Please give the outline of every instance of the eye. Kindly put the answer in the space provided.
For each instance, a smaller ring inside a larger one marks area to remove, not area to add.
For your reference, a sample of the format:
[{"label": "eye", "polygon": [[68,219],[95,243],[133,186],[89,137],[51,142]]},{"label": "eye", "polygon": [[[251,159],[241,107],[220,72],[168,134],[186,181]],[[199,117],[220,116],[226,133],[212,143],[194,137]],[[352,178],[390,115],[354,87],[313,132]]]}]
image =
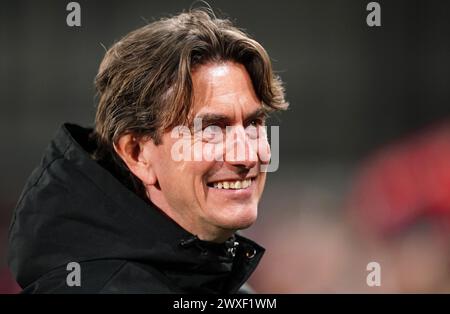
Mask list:
[{"label": "eye", "polygon": [[265,123],[264,119],[258,118],[257,119],[253,119],[250,123],[250,125],[254,126],[255,127],[260,126],[265,124]]},{"label": "eye", "polygon": [[204,141],[213,143],[217,143],[223,140],[223,129],[215,125],[211,125],[207,127],[202,131],[202,137]]}]

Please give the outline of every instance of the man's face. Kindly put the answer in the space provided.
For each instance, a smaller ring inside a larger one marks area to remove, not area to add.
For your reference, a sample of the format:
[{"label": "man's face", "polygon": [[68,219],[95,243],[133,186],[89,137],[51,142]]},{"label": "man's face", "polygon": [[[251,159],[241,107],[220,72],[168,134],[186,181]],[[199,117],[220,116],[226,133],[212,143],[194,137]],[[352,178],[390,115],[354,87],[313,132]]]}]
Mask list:
[{"label": "man's face", "polygon": [[[192,73],[194,98],[193,107],[193,116],[201,119],[203,129],[212,125],[214,131],[210,133],[192,129],[193,137],[184,140],[186,145],[201,156],[201,160],[176,160],[173,155],[173,146],[181,138],[175,138],[169,131],[162,136],[162,144],[153,147],[151,159],[153,168],[158,184],[148,190],[150,199],[180,225],[189,231],[206,240],[220,241],[229,236],[236,230],[246,228],[254,222],[257,216],[257,205],[263,191],[266,178],[266,172],[260,172],[261,156],[269,151],[267,139],[262,139],[265,147],[258,149],[255,140],[258,136],[248,130],[265,122],[261,102],[256,95],[248,73],[243,65],[231,62],[211,63],[199,66]],[[245,147],[244,154],[240,156],[225,153],[231,148],[236,148],[239,144]],[[214,160],[205,158],[205,145],[214,149]],[[217,140],[219,135],[223,135],[223,141]],[[224,141],[228,133],[230,142]]]}]

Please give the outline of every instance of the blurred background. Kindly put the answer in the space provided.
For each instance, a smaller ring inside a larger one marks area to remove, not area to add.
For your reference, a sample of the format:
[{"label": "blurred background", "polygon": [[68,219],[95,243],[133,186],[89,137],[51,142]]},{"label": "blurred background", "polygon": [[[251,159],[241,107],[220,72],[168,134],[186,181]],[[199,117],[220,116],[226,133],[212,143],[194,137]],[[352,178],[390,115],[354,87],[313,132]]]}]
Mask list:
[{"label": "blurred background", "polygon": [[[273,118],[272,123],[280,126],[280,168],[270,174],[260,206],[258,222],[244,233],[268,249],[260,265],[250,280],[255,291],[267,293],[340,292],[450,292],[450,28],[450,3],[446,1],[378,1],[381,7],[381,27],[368,27],[366,6],[370,1],[341,0],[209,1],[215,12],[229,17],[261,43],[271,55],[275,69],[285,82],[290,110]],[[93,80],[106,48],[130,31],[158,18],[188,9],[194,1],[156,1],[140,0],[118,1],[77,1],[81,7],[81,27],[67,27],[66,22],[68,1],[7,1],[1,3],[0,21],[0,293],[14,293],[20,291],[9,273],[6,262],[7,235],[11,214],[27,177],[39,162],[42,152],[60,124],[66,121],[92,126],[95,110]],[[381,266],[381,286],[367,286],[367,264],[374,261]]]}]

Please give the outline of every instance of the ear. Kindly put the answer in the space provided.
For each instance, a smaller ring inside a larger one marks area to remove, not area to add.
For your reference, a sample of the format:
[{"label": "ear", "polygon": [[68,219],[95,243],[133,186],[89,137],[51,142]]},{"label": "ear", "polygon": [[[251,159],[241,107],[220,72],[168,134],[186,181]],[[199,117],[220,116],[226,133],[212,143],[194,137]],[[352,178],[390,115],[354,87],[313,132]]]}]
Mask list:
[{"label": "ear", "polygon": [[138,139],[131,134],[127,134],[120,137],[118,141],[114,145],[114,149],[128,167],[132,173],[142,181],[144,185],[155,185],[157,182],[155,171],[151,158],[153,154],[151,153],[154,149],[155,145],[151,139],[144,138]]}]

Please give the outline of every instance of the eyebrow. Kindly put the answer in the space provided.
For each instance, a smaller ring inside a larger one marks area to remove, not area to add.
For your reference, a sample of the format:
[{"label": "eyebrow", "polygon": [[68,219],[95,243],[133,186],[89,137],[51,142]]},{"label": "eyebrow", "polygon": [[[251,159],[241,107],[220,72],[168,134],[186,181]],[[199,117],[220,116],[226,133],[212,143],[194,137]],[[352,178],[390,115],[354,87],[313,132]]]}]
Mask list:
[{"label": "eyebrow", "polygon": [[[202,119],[202,126],[219,125],[226,126],[233,125],[232,120],[227,116],[222,114],[208,113],[200,114],[194,118]],[[251,121],[255,119],[264,119],[268,117],[268,111],[262,107],[257,109],[249,114],[244,119],[244,125]]]},{"label": "eyebrow", "polygon": [[251,121],[256,119],[260,119],[264,120],[268,117],[268,113],[266,109],[262,107],[261,107],[256,110],[248,115],[247,118],[244,119],[244,125],[246,125]]},{"label": "eyebrow", "polygon": [[201,119],[202,123],[203,126],[216,125],[231,125],[232,123],[231,119],[227,116],[222,114],[206,113],[205,114],[201,114],[197,116],[196,115],[196,119]]}]

